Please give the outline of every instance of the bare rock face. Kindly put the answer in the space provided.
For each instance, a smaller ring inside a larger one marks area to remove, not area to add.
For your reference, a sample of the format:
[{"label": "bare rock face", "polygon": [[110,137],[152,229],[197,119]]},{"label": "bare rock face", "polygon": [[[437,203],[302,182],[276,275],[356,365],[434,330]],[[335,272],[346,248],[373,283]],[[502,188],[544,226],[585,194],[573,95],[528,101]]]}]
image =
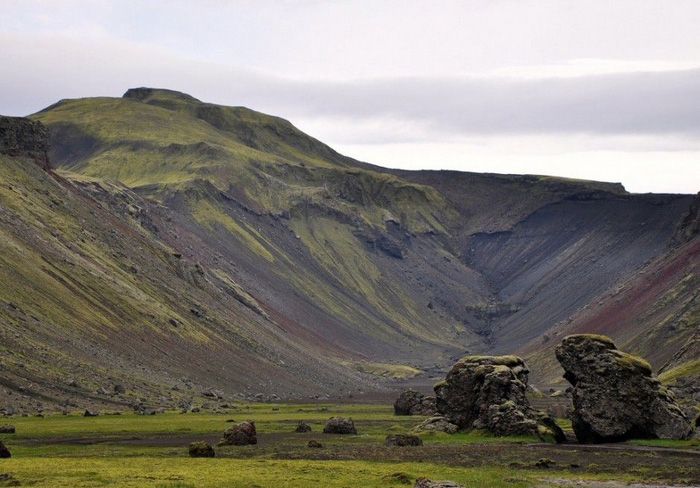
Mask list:
[{"label": "bare rock face", "polygon": [[409,389],[402,392],[396,400],[394,406],[395,415],[434,415],[436,412],[435,398],[426,396],[414,389]]},{"label": "bare rock face", "polygon": [[48,170],[49,166],[48,150],[49,148],[49,134],[47,128],[39,122],[20,117],[12,117],[0,116],[0,154],[6,154],[13,157],[29,157],[35,160],[41,166]]},{"label": "bare rock face", "polygon": [[670,392],[662,386],[646,361],[618,350],[611,339],[604,336],[581,334],[566,337],[556,349],[556,356],[565,371],[564,377],[572,384],[574,409],[571,415],[574,431],[578,440],[584,443],[617,442],[633,438],[687,439],[691,433],[690,423]]},{"label": "bare rock face", "polygon": [[448,420],[463,429],[485,429],[498,436],[515,435],[535,435],[546,441],[565,442],[565,435],[552,418],[543,413],[531,408],[525,395],[529,371],[522,359],[516,356],[468,356],[457,362],[448,374],[445,380],[435,386],[438,411]]},{"label": "bare rock face", "polygon": [[244,445],[252,445],[257,444],[257,437],[255,425],[253,421],[245,421],[226,429],[223,434],[223,438],[219,443],[223,445],[235,445],[239,446]]},{"label": "bare rock face", "polygon": [[323,430],[323,433],[328,434],[349,434],[356,435],[357,433],[353,420],[348,418],[331,417],[326,423]]}]

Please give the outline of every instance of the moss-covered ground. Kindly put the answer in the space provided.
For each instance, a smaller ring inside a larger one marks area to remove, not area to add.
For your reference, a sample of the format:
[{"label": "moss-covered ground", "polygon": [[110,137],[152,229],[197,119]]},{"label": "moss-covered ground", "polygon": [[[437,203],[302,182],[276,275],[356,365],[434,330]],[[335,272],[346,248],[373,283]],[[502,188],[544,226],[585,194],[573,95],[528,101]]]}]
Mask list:
[{"label": "moss-covered ground", "polygon": [[[423,419],[419,417],[395,417],[391,407],[378,405],[266,405],[240,405],[225,414],[168,414],[151,416],[124,415],[84,418],[77,413],[65,416],[30,417],[5,419],[16,427],[17,433],[0,436],[12,452],[12,458],[0,460],[0,473],[9,473],[24,486],[47,487],[252,487],[308,487],[403,486],[422,476],[434,479],[452,479],[467,486],[502,487],[548,486],[556,480],[586,481],[595,480],[674,482],[700,482],[700,444],[692,442],[662,442],[651,447],[638,445],[595,446],[558,446],[542,444],[533,438],[495,438],[476,433],[444,434],[421,434],[425,444],[421,447],[403,448],[382,446],[386,435],[407,432]],[[217,441],[232,419],[238,421],[253,419],[257,425],[258,445],[216,447],[216,458],[196,459],[188,458],[187,445],[194,440]],[[323,424],[331,416],[351,416],[359,432],[357,437],[321,434]],[[300,419],[312,426],[312,433],[298,434],[292,431]],[[319,450],[305,447],[310,439],[318,440],[325,446]]]}]

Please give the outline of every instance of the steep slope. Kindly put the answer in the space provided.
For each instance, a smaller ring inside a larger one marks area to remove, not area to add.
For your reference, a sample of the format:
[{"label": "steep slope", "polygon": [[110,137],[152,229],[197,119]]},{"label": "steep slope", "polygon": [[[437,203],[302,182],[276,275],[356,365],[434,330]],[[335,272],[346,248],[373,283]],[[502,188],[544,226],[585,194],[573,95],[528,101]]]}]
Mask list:
[{"label": "steep slope", "polygon": [[697,271],[700,261],[700,239],[697,233],[688,230],[697,227],[699,197],[696,197],[686,215],[681,221],[670,239],[672,245],[660,256],[652,260],[642,269],[612,286],[591,303],[541,337],[533,340],[519,351],[528,357],[537,379],[544,382],[553,382],[559,379],[561,372],[552,355],[553,349],[563,336],[575,333],[592,333],[610,336],[622,347],[648,359],[655,370],[663,372],[662,379],[672,381],[681,376],[689,377],[700,376],[700,368],[698,364],[698,334],[700,330],[700,276]]},{"label": "steep slope", "polygon": [[[290,397],[311,391],[337,394],[367,383],[351,371],[333,362],[311,343],[304,342],[281,328],[243,288],[229,277],[231,263],[210,267],[188,258],[185,251],[169,245],[158,229],[168,227],[172,219],[167,208],[146,201],[117,183],[90,181],[70,182],[37,164],[36,150],[48,145],[29,131],[37,127],[25,119],[2,119],[0,125],[31,135],[22,142],[30,146],[0,154],[0,344],[2,363],[0,405],[20,408],[60,402],[71,407],[93,403],[130,405],[144,400],[150,404],[174,406],[183,401],[203,401],[199,393],[209,389],[222,390],[227,398],[239,398],[259,392]],[[110,394],[117,383],[127,388],[124,395],[96,394],[101,386]],[[184,229],[177,228],[186,243],[197,243]],[[72,379],[80,386],[69,386]]]},{"label": "steep slope", "polygon": [[[620,185],[535,176],[488,175],[448,172],[387,170],[346,158],[282,120],[244,108],[209,105],[179,92],[141,88],[129,90],[124,97],[64,100],[31,117],[47,125],[52,143],[49,154],[55,173],[7,174],[4,181],[14,188],[56,185],[77,198],[69,213],[40,200],[31,204],[44,213],[33,218],[14,207],[10,221],[51,227],[52,220],[79,222],[98,236],[99,256],[73,262],[78,271],[72,287],[92,296],[90,309],[103,307],[101,322],[83,312],[46,311],[43,321],[55,323],[54,336],[66,327],[76,342],[87,327],[96,334],[83,353],[110,354],[116,365],[131,357],[142,368],[152,371],[153,392],[162,387],[161,379],[187,376],[203,388],[210,384],[240,394],[257,390],[282,396],[327,392],[347,394],[352,388],[366,389],[369,376],[356,374],[356,368],[390,376],[411,367],[427,370],[444,368],[466,352],[511,351],[530,339],[543,336],[612,285],[628,278],[647,261],[663,253],[675,224],[688,209],[692,196],[628,195]],[[15,290],[11,260],[3,277],[12,298],[49,295],[52,284],[31,277]],[[154,321],[179,336],[192,329],[209,337],[197,351],[198,364],[186,364],[191,341],[164,339]],[[124,334],[117,345],[108,333],[117,319],[141,328],[142,335]],[[24,243],[47,242],[41,253],[62,255],[54,240],[39,235]],[[82,246],[79,236],[59,230],[56,234],[72,246]],[[40,306],[7,298],[30,316]],[[37,328],[30,335],[37,346],[55,339],[40,336]],[[101,265],[101,280],[91,280],[93,260]],[[210,361],[226,372],[213,377]],[[154,340],[163,355],[153,358]],[[125,272],[129,287],[117,282]],[[50,348],[47,358],[59,353],[60,348]],[[142,304],[144,296],[157,305]]]}]

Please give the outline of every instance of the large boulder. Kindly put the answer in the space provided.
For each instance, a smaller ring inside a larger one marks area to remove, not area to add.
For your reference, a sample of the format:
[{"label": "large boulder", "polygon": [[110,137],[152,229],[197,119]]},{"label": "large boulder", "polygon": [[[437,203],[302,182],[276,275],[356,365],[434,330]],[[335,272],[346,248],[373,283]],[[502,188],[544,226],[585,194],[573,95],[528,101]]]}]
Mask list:
[{"label": "large boulder", "polygon": [[348,418],[331,417],[326,423],[323,430],[323,433],[328,434],[351,434],[356,435],[357,433],[353,420]]},{"label": "large boulder", "polygon": [[556,356],[565,371],[564,377],[572,384],[573,411],[571,415],[574,432],[578,440],[585,443],[615,442],[638,438],[687,439],[691,433],[690,422],[676,402],[672,393],[662,386],[646,361],[618,350],[612,340],[604,336],[581,334],[566,337],[556,349]]},{"label": "large boulder", "polygon": [[220,442],[221,445],[235,445],[239,446],[244,445],[250,445],[257,444],[257,437],[255,425],[253,421],[246,421],[230,427],[224,431],[222,440]]},{"label": "large boulder", "polygon": [[427,397],[423,394],[413,389],[409,389],[402,392],[396,400],[394,406],[395,415],[434,415],[436,412],[435,398],[431,397]]},{"label": "large boulder", "polygon": [[11,454],[8,448],[0,441],[0,458],[10,458],[11,456]]},{"label": "large boulder", "polygon": [[484,429],[498,436],[521,435],[535,435],[546,441],[565,442],[565,435],[553,419],[531,407],[525,395],[529,371],[522,359],[516,356],[468,356],[457,362],[450,371],[445,380],[437,384],[435,388],[438,412],[450,422],[462,429]]}]

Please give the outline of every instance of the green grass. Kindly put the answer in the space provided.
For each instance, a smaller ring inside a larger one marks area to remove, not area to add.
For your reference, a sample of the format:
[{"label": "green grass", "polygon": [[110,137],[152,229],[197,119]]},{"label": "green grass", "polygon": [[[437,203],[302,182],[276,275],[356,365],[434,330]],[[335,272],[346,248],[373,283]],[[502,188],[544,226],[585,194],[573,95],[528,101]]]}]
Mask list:
[{"label": "green grass", "polygon": [[[651,475],[643,466],[631,473],[599,472],[595,465],[585,472],[573,472],[562,462],[545,471],[533,469],[532,462],[542,455],[527,448],[538,440],[531,437],[494,438],[477,432],[449,435],[442,433],[423,433],[424,448],[386,448],[381,445],[387,433],[408,432],[422,417],[396,417],[389,405],[285,405],[255,404],[238,406],[226,415],[202,414],[140,416],[128,415],[87,418],[78,415],[16,418],[10,420],[17,427],[17,434],[0,436],[1,440],[12,450],[13,458],[0,461],[0,471],[10,473],[25,486],[44,487],[198,487],[357,487],[405,486],[398,482],[403,477],[412,483],[416,478],[451,479],[467,486],[492,487],[526,487],[542,481],[543,477],[563,479],[609,479],[637,481]],[[185,438],[217,438],[229,424],[227,418],[253,419],[262,440],[257,446],[217,446],[217,458],[195,459],[188,458]],[[324,436],[319,430],[329,416],[352,416],[358,429],[358,436]],[[125,438],[177,435],[173,447],[155,447],[123,444]],[[312,425],[313,434],[292,434],[293,428],[300,419]],[[654,444],[635,443],[641,445],[694,448],[692,442],[658,442]],[[499,453],[499,459],[486,458],[473,465],[461,465],[465,460],[478,459],[482,452]],[[325,447],[319,451],[304,447],[309,438],[319,439]],[[93,444],[82,444],[88,438]]]}]

